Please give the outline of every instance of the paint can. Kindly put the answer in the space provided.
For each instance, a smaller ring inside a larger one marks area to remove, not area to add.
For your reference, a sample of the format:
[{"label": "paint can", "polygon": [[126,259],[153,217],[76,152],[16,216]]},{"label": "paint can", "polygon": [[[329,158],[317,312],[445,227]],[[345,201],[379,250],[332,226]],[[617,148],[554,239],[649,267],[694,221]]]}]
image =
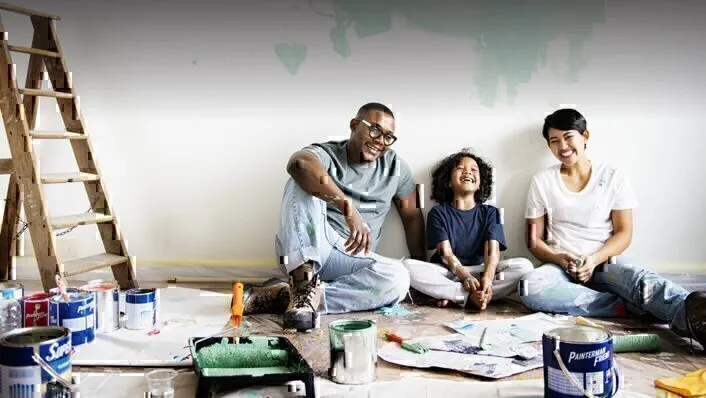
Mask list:
[{"label": "paint can", "polygon": [[66,379],[71,381],[71,362],[70,357],[72,349],[70,330],[63,327],[32,327],[16,329],[0,336],[0,349],[3,353],[0,357],[0,397],[19,398],[41,396],[47,395],[47,385],[56,379],[45,371],[33,357],[34,353],[59,375]]},{"label": "paint can", "polygon": [[0,283],[0,299],[14,298],[16,300],[21,300],[24,295],[24,289],[22,284],[18,283]]},{"label": "paint can", "polygon": [[61,295],[55,295],[50,300],[50,326],[61,326],[67,328],[71,331],[72,342],[72,346],[76,347],[93,341],[95,337],[95,298],[93,294],[85,292],[68,293],[68,301],[65,301]]},{"label": "paint can", "polygon": [[152,288],[136,288],[126,291],[125,298],[125,315],[126,317],[125,328],[135,330],[142,330],[151,329],[157,325],[158,316],[159,296],[158,289]]},{"label": "paint can", "polygon": [[117,281],[98,280],[94,280],[81,287],[82,291],[93,294],[95,298],[95,328],[96,332],[106,333],[114,331],[120,328],[119,299],[119,289]]},{"label": "paint can", "polygon": [[330,362],[329,375],[334,382],[342,384],[366,384],[374,381],[376,377],[377,357],[377,331],[376,322],[372,320],[344,320],[335,320],[329,324],[330,342]]},{"label": "paint can", "polygon": [[619,376],[613,357],[613,338],[610,332],[603,329],[587,326],[573,326],[553,329],[544,333],[542,340],[544,367],[544,396],[551,398],[566,398],[579,396],[607,398],[614,397],[619,391]]},{"label": "paint can", "polygon": [[23,323],[23,327],[44,326],[49,326],[49,303],[54,294],[42,292],[27,296],[22,299]]}]

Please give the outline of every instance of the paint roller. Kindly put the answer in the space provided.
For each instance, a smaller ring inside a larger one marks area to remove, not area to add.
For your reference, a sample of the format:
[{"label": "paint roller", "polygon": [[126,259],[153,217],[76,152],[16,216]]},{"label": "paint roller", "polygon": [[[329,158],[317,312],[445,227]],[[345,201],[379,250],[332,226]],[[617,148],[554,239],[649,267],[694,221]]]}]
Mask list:
[{"label": "paint roller", "polygon": [[[650,333],[642,333],[640,334],[618,335],[613,335],[613,350],[615,353],[634,352],[657,352],[661,351],[661,340],[658,334]],[[576,324],[579,325],[590,326],[603,329],[605,327],[580,316],[576,317]]]},{"label": "paint roller", "polygon": [[287,351],[282,349],[271,349],[257,346],[249,347],[249,344],[230,344],[226,338],[220,342],[200,349],[197,353],[197,360],[201,368],[232,369],[252,368],[275,367],[286,367],[289,355]]}]

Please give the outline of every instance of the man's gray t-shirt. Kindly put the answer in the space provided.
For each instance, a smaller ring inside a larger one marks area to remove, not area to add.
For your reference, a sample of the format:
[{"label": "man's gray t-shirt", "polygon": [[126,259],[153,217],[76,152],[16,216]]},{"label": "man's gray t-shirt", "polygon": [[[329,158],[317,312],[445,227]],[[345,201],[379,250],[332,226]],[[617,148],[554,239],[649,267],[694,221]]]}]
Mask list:
[{"label": "man's gray t-shirt", "polygon": [[[373,163],[363,164],[356,164],[348,160],[347,151],[348,140],[311,144],[303,149],[314,153],[321,162],[333,181],[342,191],[346,198],[350,198],[361,215],[371,229],[371,239],[370,250],[374,252],[380,239],[383,222],[393,199],[399,199],[407,196],[414,190],[415,186],[409,167],[393,150],[389,149]],[[349,235],[349,230],[342,212],[334,205],[328,202],[327,207],[328,220],[332,227],[343,237],[347,239]]]}]

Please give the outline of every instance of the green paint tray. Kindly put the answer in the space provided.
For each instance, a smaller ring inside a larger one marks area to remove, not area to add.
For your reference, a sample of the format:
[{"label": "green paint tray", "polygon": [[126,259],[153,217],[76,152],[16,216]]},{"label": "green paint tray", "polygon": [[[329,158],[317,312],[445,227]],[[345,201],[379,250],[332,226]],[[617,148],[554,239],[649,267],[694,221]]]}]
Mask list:
[{"label": "green paint tray", "polygon": [[197,337],[190,338],[188,342],[190,347],[193,365],[198,380],[196,397],[210,397],[220,393],[234,391],[252,386],[273,385],[281,386],[291,381],[301,381],[306,389],[306,397],[314,397],[314,371],[287,338],[278,336],[249,336],[247,337],[215,337],[204,339]]}]

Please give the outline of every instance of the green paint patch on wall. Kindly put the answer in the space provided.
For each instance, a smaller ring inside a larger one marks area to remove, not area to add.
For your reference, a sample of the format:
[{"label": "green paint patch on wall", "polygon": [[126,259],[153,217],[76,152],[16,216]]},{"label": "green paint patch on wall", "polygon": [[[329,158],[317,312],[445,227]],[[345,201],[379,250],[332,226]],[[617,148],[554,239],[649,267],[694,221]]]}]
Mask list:
[{"label": "green paint patch on wall", "polygon": [[275,45],[275,52],[280,61],[291,75],[294,75],[298,72],[299,68],[306,59],[307,55],[307,46],[303,44],[280,43]]},{"label": "green paint patch on wall", "polygon": [[605,21],[605,1],[525,0],[414,0],[393,0],[381,2],[370,2],[355,0],[332,0],[333,14],[326,14],[317,10],[310,4],[313,12],[323,17],[332,19],[335,25],[329,32],[333,51],[344,58],[352,57],[353,51],[347,37],[347,31],[352,28],[360,39],[387,33],[392,29],[393,15],[406,18],[408,28],[417,29],[449,37],[469,39],[469,51],[475,51],[480,59],[477,69],[469,69],[476,86],[476,96],[481,104],[491,107],[496,103],[499,83],[503,80],[507,88],[508,102],[512,103],[517,98],[519,86],[530,82],[538,67],[546,65],[548,43],[559,38],[567,40],[569,47],[566,81],[577,82],[580,70],[589,62],[583,46],[592,33],[594,26]]}]

